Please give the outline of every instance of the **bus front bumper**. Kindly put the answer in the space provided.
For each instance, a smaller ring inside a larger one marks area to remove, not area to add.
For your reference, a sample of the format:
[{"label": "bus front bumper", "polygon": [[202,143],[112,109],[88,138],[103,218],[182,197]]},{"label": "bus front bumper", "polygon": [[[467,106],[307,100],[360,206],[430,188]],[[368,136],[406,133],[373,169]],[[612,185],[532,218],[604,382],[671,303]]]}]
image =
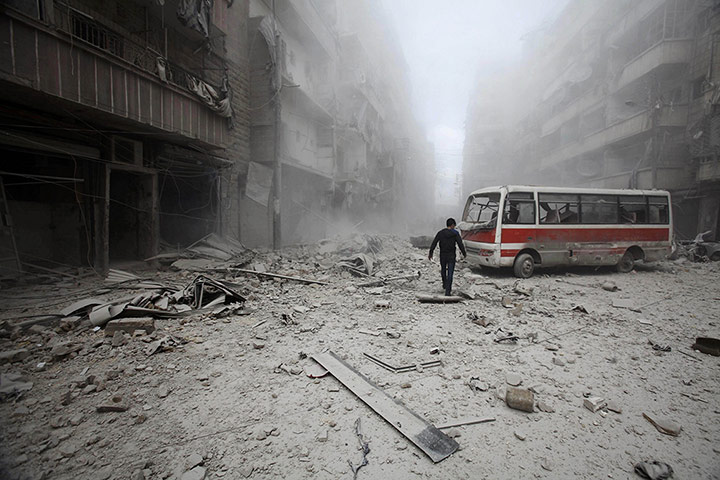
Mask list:
[{"label": "bus front bumper", "polygon": [[495,244],[479,243],[473,243],[471,246],[466,244],[467,256],[467,260],[474,265],[484,266],[497,268],[501,266],[501,259],[499,246]]}]

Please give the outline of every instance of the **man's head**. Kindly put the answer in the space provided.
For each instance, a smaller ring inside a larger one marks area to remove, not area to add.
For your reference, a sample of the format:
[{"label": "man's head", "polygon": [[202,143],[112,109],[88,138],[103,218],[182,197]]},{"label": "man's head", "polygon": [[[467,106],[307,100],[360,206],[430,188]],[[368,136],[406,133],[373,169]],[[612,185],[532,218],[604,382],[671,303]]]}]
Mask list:
[{"label": "man's head", "polygon": [[449,218],[446,220],[446,224],[447,228],[453,228],[456,226],[456,222],[454,218]]}]

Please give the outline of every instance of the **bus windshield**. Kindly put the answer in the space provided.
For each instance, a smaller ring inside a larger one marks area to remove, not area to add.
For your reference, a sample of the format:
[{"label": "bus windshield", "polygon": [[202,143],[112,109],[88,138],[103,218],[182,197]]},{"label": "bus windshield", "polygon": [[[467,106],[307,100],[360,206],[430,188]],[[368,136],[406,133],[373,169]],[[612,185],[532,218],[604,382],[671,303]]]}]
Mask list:
[{"label": "bus windshield", "polygon": [[475,195],[469,198],[464,213],[463,219],[466,229],[472,230],[491,229],[495,227],[499,210],[500,192],[493,192],[491,193],[484,193]]}]

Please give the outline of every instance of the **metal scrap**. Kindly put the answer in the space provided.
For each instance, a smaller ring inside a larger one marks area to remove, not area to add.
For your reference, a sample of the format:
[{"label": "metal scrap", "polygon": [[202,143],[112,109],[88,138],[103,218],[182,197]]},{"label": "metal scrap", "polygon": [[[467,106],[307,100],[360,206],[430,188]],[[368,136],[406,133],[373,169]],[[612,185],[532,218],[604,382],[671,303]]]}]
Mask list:
[{"label": "metal scrap", "polygon": [[414,370],[418,369],[418,365],[421,368],[429,368],[441,366],[442,364],[441,360],[437,360],[425,362],[417,363],[417,364],[398,367],[394,367],[383,361],[367,353],[363,353],[364,356],[381,367],[394,373],[400,373]]}]

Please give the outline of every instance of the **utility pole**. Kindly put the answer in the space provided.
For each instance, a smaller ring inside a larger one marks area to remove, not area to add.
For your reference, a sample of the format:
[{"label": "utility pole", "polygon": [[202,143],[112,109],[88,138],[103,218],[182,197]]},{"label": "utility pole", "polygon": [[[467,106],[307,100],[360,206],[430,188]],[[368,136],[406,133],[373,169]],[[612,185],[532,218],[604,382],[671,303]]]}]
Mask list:
[{"label": "utility pole", "polygon": [[274,127],[274,169],[273,174],[272,207],[273,247],[276,251],[282,247],[281,234],[281,194],[282,188],[281,183],[282,179],[281,174],[282,163],[281,158],[281,108],[282,72],[281,68],[282,64],[281,59],[282,51],[280,43],[281,41],[277,23],[277,18],[275,8],[275,0],[272,0],[272,6],[275,56],[274,81],[275,86],[274,99],[275,124]]}]

